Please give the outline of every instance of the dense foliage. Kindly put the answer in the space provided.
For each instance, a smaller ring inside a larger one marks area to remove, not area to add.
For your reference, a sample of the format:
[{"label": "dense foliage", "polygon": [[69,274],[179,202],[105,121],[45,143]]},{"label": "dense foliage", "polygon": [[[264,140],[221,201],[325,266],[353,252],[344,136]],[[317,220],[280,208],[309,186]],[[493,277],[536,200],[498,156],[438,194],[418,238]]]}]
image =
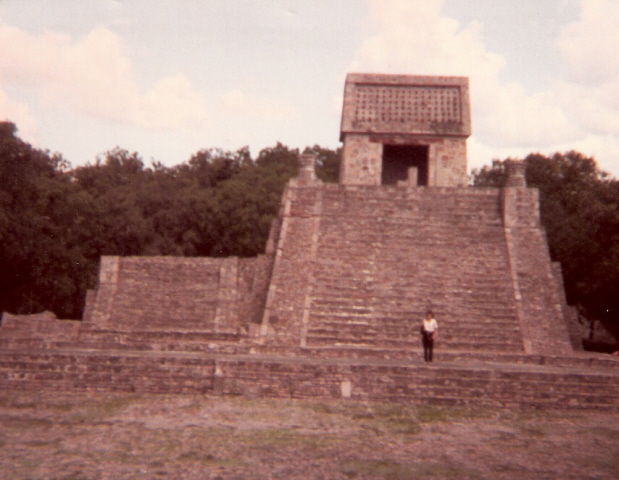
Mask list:
[{"label": "dense foliage", "polygon": [[[50,310],[62,318],[80,318],[87,289],[95,285],[100,255],[252,256],[263,252],[272,219],[277,213],[285,183],[298,172],[298,152],[281,144],[263,150],[253,159],[247,147],[234,152],[215,149],[199,150],[184,163],[170,168],[156,162],[146,168],[138,153],[116,148],[90,164],[72,169],[59,155],[36,149],[19,139],[12,123],[0,121],[0,312],[27,313]],[[598,169],[594,160],[573,151],[548,157],[536,154],[525,157],[528,186],[540,188],[542,222],[547,232],[552,259],[562,264],[568,301],[589,318],[599,319],[619,331],[619,182]],[[326,181],[337,181],[340,152],[315,145],[304,150],[318,155],[317,176]],[[505,179],[505,161],[497,161],[472,173],[474,186],[502,186]]]},{"label": "dense foliage", "polygon": [[[115,148],[91,164],[73,169],[59,156],[35,149],[18,138],[14,124],[3,121],[0,125],[0,312],[27,313],[50,310],[62,318],[81,318],[86,289],[95,285],[100,255],[253,256],[263,252],[272,220],[278,211],[284,186],[298,172],[298,152],[281,144],[262,150],[254,160],[246,147],[234,152],[215,149],[199,150],[185,163],[168,168],[157,162],[147,168],[138,154]],[[317,175],[326,180],[336,180],[339,152],[315,146],[305,149],[318,155]]]},{"label": "dense foliage", "polygon": [[[594,160],[579,153],[573,151],[548,157],[538,154],[531,154],[525,158],[527,185],[539,189],[541,220],[546,231],[552,259],[561,263],[563,271],[566,291],[569,303],[577,306],[587,318],[601,320],[615,332],[619,331],[619,182],[598,168]],[[477,186],[503,186],[505,179],[505,161],[495,160],[492,165],[473,172],[473,184]]]}]

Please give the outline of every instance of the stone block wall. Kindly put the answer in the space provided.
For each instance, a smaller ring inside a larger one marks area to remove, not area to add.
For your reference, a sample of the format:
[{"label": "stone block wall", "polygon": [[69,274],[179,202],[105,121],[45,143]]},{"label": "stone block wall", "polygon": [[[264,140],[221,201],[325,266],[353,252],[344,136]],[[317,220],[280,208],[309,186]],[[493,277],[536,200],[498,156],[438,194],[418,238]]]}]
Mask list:
[{"label": "stone block wall", "polygon": [[[306,187],[303,195],[291,195],[288,224],[305,223],[307,230],[290,229],[281,247],[281,259],[289,260],[291,246],[306,241],[305,256],[297,255],[290,271],[274,270],[268,316],[277,317],[277,323],[270,323],[268,336],[295,345],[369,345],[394,348],[410,348],[418,343],[418,332],[410,325],[412,318],[421,318],[429,301],[437,304],[446,326],[443,344],[479,349],[498,348],[522,351],[517,325],[513,323],[513,292],[505,272],[506,258],[497,191],[462,189],[411,189],[391,187],[317,185],[315,196],[321,198],[319,207],[314,205],[314,219],[294,219],[294,212],[308,209],[294,204],[310,196]],[[475,332],[482,332],[484,340],[481,344]],[[284,308],[296,301],[296,308]],[[291,292],[290,285],[301,285]]]},{"label": "stone block wall", "polygon": [[118,281],[118,273],[120,262],[120,257],[114,256],[103,256],[100,261],[99,274],[97,288],[87,294],[84,319],[88,322],[88,326],[92,326],[98,328],[105,328],[110,320],[111,311]]},{"label": "stone block wall", "polygon": [[237,323],[240,329],[244,329],[261,323],[266,301],[267,294],[272,271],[273,257],[271,256],[262,255],[256,258],[247,258],[239,259],[239,282],[238,291],[239,301]]},{"label": "stone block wall", "polygon": [[441,405],[467,405],[503,407],[532,406],[536,407],[610,409],[617,411],[619,400],[616,366],[598,371],[568,373],[554,369],[497,368],[490,365],[479,365],[473,368],[459,365],[428,367],[412,364],[367,362],[312,361],[308,359],[279,359],[244,356],[215,358],[207,356],[195,356],[98,352],[1,352],[0,357],[0,389],[34,391],[49,390],[91,392],[182,393],[228,395],[241,395],[249,397],[318,398],[396,401]]},{"label": "stone block wall", "polygon": [[[272,275],[262,322],[262,337],[269,335],[276,343],[298,345],[304,328],[303,324],[307,308],[306,301],[311,290],[316,239],[322,202],[322,190],[316,187],[320,182],[300,186],[294,179],[287,187],[282,208],[281,228],[276,249]],[[272,278],[277,278],[278,282],[273,282]]]},{"label": "stone block wall", "polygon": [[425,145],[429,147],[428,158],[428,186],[446,186],[451,187],[464,186],[468,183],[466,143],[465,139],[457,137],[435,137],[387,136],[349,134],[344,137],[343,154],[343,160],[341,166],[339,183],[343,185],[380,185],[383,165],[383,146],[387,144],[392,145]]},{"label": "stone block wall", "polygon": [[7,339],[35,339],[58,340],[70,340],[78,337],[81,322],[72,320],[59,320],[53,312],[44,312],[39,314],[25,315],[15,315],[8,313],[3,314],[0,326],[0,338]]},{"label": "stone block wall", "polygon": [[510,165],[507,170],[512,172],[502,193],[505,233],[509,254],[510,267],[515,290],[521,329],[526,353],[548,355],[570,355],[573,351],[564,314],[564,297],[559,295],[560,286],[557,282],[550,258],[546,237],[540,223],[539,210],[539,194],[537,189],[531,189],[524,186],[524,170],[518,165]]},{"label": "stone block wall", "polygon": [[60,320],[51,312],[27,315],[15,315],[5,312],[2,316],[2,320],[0,324],[0,350],[5,349],[21,351],[32,349],[41,349],[48,348],[58,343],[69,342],[76,340],[80,333],[82,322],[74,320]]},{"label": "stone block wall", "polygon": [[344,145],[340,173],[340,183],[344,185],[381,185],[383,161],[383,145],[422,146],[429,147],[428,158],[428,186],[462,186],[467,184],[466,138],[471,134],[470,107],[467,78],[455,77],[363,74],[348,74],[345,87],[340,138]]},{"label": "stone block wall", "polygon": [[565,355],[573,353],[564,316],[569,313],[549,255],[546,240],[539,218],[538,191],[524,186],[511,186],[503,190],[442,187],[425,189],[398,187],[327,185],[290,182],[282,210],[281,229],[261,334],[266,342],[305,347],[346,345],[386,348],[409,348],[418,342],[409,325],[411,318],[421,317],[430,303],[443,319],[442,348],[519,352],[544,355]]},{"label": "stone block wall", "polygon": [[357,135],[351,134],[344,137],[342,154],[343,160],[340,167],[340,178],[339,183],[345,185],[380,185],[381,181],[382,163],[382,153],[383,147],[381,143],[376,141],[371,141],[370,137],[365,135]]},{"label": "stone block wall", "polygon": [[583,351],[584,349],[583,340],[587,337],[588,329],[585,325],[580,323],[578,313],[575,307],[569,306],[566,298],[562,270],[560,262],[552,262],[552,269],[557,287],[557,293],[562,305],[563,316],[565,320],[571,344],[574,351]]},{"label": "stone block wall", "polygon": [[466,143],[465,139],[454,137],[447,137],[437,141],[430,143],[429,162],[429,169],[430,185],[458,187],[466,186],[468,182],[467,167],[467,158]]},{"label": "stone block wall", "polygon": [[[523,171],[502,190],[447,187],[409,188],[404,186],[352,185],[327,185],[315,179],[306,164],[306,173],[286,186],[279,216],[273,223],[266,255],[254,258],[102,257],[98,288],[88,293],[80,340],[83,344],[138,348],[141,342],[169,342],[165,349],[183,348],[175,342],[197,345],[205,340],[238,341],[239,337],[256,336],[263,346],[305,348],[348,346],[383,349],[408,349],[418,344],[418,331],[410,327],[431,306],[443,324],[442,347],[456,351],[494,351],[548,355],[565,355],[573,353],[565,320],[567,309],[557,273],[550,261],[544,232],[540,225],[538,191],[524,187]],[[16,328],[9,315],[1,330]],[[36,335],[37,328],[18,326]]]},{"label": "stone block wall", "polygon": [[169,257],[102,257],[99,287],[92,321],[100,328],[120,330],[192,329],[205,330],[214,329],[217,305],[219,298],[220,272],[222,266],[218,260],[210,259],[192,259]]},{"label": "stone block wall", "polygon": [[347,75],[344,92],[341,126],[342,135],[350,133],[405,134],[444,136],[470,136],[471,130],[470,103],[468,85],[468,78],[448,76],[428,76],[351,73]]},{"label": "stone block wall", "polygon": [[88,316],[84,318],[90,329],[125,331],[182,331],[227,332],[234,333],[247,330],[250,323],[259,321],[259,311],[266,295],[270,265],[268,257],[262,256],[256,258],[240,259],[236,257],[222,258],[150,257],[102,257],[98,289],[90,294],[86,309]]}]

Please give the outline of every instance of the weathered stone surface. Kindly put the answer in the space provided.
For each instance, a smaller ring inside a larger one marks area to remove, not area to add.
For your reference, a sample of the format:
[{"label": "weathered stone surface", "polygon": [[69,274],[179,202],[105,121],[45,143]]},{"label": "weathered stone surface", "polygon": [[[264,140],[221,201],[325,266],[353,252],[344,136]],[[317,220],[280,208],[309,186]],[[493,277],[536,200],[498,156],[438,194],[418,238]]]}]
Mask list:
[{"label": "weathered stone surface", "polygon": [[468,89],[468,78],[461,77],[368,74],[350,73],[346,79],[341,129],[342,134],[357,133],[437,135],[441,136],[454,135],[467,136],[471,135],[470,105]]},{"label": "weathered stone surface", "polygon": [[191,354],[144,354],[113,352],[37,353],[5,352],[0,355],[0,389],[5,390],[49,390],[99,392],[120,391],[142,393],[187,393],[295,398],[318,398],[404,401],[440,405],[480,405],[509,407],[521,405],[551,408],[591,408],[615,410],[619,408],[619,368],[596,371],[583,371],[582,366],[577,369],[506,365],[439,365],[430,367],[408,362],[351,361],[271,358],[250,356],[198,356]]},{"label": "weathered stone surface", "polygon": [[440,186],[463,186],[467,184],[466,159],[466,138],[471,134],[470,107],[467,77],[440,77],[370,74],[348,74],[345,87],[340,138],[344,145],[340,177],[340,183],[347,185],[380,185],[385,179],[382,171],[386,168],[386,146],[403,146],[420,147],[411,151],[410,155],[421,155],[415,160],[425,173],[417,177],[419,185]]},{"label": "weathered stone surface", "polygon": [[[236,332],[241,328],[246,328],[247,319],[255,320],[252,311],[264,303],[266,288],[266,279],[269,263],[265,256],[252,259],[226,258],[220,259],[208,258],[157,257],[103,257],[99,289],[88,299],[93,303],[87,303],[87,310],[91,311],[89,326],[93,329],[127,331],[163,331]],[[110,264],[115,265],[115,273],[112,277],[105,267]]]},{"label": "weathered stone surface", "polygon": [[348,345],[407,348],[418,343],[417,325],[426,308],[433,308],[442,323],[442,346],[449,349],[510,351],[543,354],[570,354],[571,347],[563,316],[564,298],[557,294],[561,288],[553,272],[539,219],[537,190],[510,187],[503,192],[493,189],[447,188],[410,189],[398,187],[317,185],[311,186],[290,184],[284,208],[284,223],[289,227],[281,238],[263,325],[265,336],[275,342],[301,345]]},{"label": "weathered stone surface", "polygon": [[4,313],[2,317],[2,322],[0,328],[0,346],[13,346],[18,347],[23,344],[23,341],[46,342],[69,340],[77,339],[81,325],[81,321],[63,320],[58,320],[53,312],[44,312],[43,313],[30,315],[13,315],[9,313]]},{"label": "weathered stone surface", "polygon": [[[525,187],[523,164],[510,164],[508,184],[503,190],[466,188],[466,137],[470,132],[467,81],[455,77],[350,76],[347,83],[343,119],[344,154],[341,185],[326,185],[315,178],[313,155],[302,155],[300,176],[287,184],[278,217],[274,220],[264,255],[253,258],[102,257],[98,287],[88,292],[83,322],[57,320],[52,314],[19,317],[5,314],[0,327],[0,388],[175,393],[183,392],[303,398],[310,397],[403,400],[454,405],[530,405],[550,407],[619,408],[619,359],[573,353],[582,348],[573,310],[566,305],[560,269],[550,261],[545,235],[540,223],[538,191]],[[441,327],[435,353],[441,364],[431,367],[421,366],[419,324],[427,308],[433,309]],[[427,154],[427,163],[404,165],[410,176],[388,186],[381,185],[384,146],[394,154]]]}]

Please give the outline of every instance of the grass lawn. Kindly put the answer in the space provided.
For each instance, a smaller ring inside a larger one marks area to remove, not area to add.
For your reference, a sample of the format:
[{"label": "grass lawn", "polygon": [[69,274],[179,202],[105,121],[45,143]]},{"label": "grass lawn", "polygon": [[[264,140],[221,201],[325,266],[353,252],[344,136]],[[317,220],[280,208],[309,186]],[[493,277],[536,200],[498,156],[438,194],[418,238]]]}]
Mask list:
[{"label": "grass lawn", "polygon": [[0,392],[0,479],[90,480],[105,479],[322,479],[615,479],[619,470],[619,418],[616,413],[568,410],[519,410],[436,407],[345,400],[319,401],[178,395],[100,394],[95,395],[40,392]]}]

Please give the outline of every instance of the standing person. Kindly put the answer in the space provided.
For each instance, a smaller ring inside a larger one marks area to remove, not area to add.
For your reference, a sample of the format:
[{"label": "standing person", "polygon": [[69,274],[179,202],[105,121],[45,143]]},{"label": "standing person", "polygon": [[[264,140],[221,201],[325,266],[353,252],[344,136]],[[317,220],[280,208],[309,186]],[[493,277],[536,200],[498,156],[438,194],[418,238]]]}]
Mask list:
[{"label": "standing person", "polygon": [[426,363],[432,362],[433,352],[433,347],[434,341],[438,334],[438,324],[434,316],[432,311],[428,310],[426,314],[426,318],[423,320],[421,330],[423,347],[424,351],[424,359]]}]

